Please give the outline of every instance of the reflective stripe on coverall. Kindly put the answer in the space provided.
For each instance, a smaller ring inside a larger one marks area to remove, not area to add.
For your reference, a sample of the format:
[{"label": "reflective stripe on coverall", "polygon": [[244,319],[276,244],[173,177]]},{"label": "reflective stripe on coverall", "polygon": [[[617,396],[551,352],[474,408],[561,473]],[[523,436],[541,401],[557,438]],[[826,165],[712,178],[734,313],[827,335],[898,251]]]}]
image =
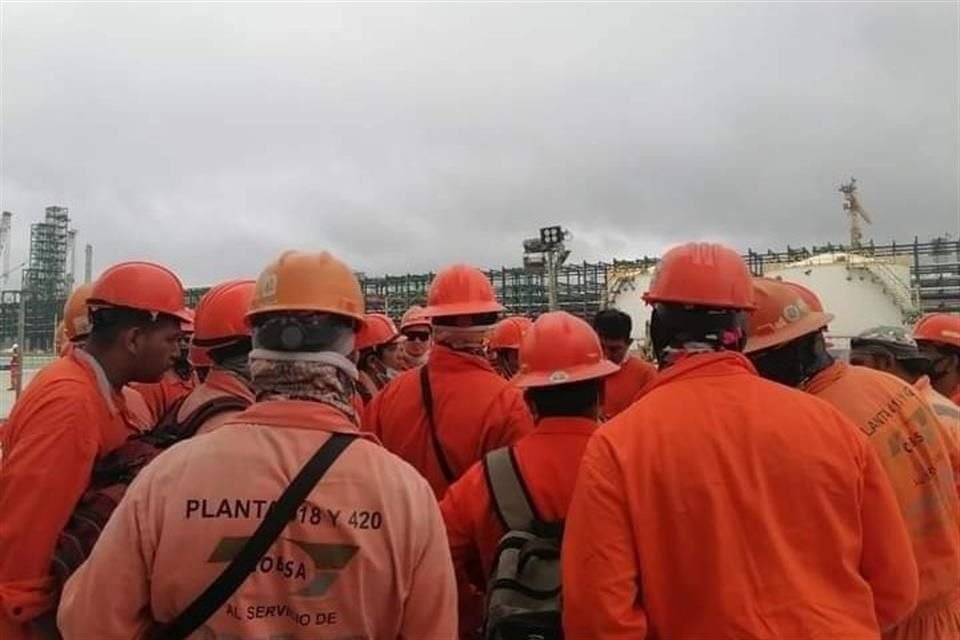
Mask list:
[{"label": "reflective stripe on coverall", "polygon": [[[363,437],[350,445],[318,484],[280,538],[240,588],[194,637],[293,638],[390,638],[450,640],[456,636],[456,587],[443,522],[429,486],[411,467],[370,439]],[[91,556],[66,584],[57,619],[65,640],[137,638],[153,617],[162,623],[171,620],[220,574],[238,548],[238,540],[252,533],[268,508],[310,457],[333,432],[356,432],[356,428],[343,414],[323,404],[301,401],[267,401],[251,407],[212,433],[177,444],[152,462],[136,479],[109,522]]]},{"label": "reflective stripe on coverall", "polygon": [[136,431],[122,394],[111,388],[100,365],[83,349],[75,349],[70,354],[51,363],[39,372],[15,405],[3,431],[4,464],[0,469],[0,639],[15,640],[32,637],[27,623],[55,606],[55,594],[51,592],[51,560],[56,538],[67,522],[78,500],[88,486],[92,467],[95,461],[118,447]]},{"label": "reflective stripe on coverall", "polygon": [[563,547],[564,629],[568,638],[633,640],[647,636],[666,638],[879,638],[881,625],[891,625],[908,615],[917,601],[917,568],[894,494],[873,449],[851,422],[828,404],[757,376],[752,364],[741,354],[727,353],[692,355],[660,373],[656,382],[630,409],[598,429],[587,445],[567,519]]},{"label": "reflective stripe on coverall", "polygon": [[[236,374],[226,370],[215,367],[210,370],[203,383],[199,384],[185,399],[177,414],[178,420],[185,420],[203,404],[218,397],[231,396],[247,400],[251,405],[254,401],[254,395],[252,389]],[[215,414],[206,420],[197,431],[197,435],[212,432],[232,419],[241,412],[237,410],[226,410]]]},{"label": "reflective stripe on coverall", "polygon": [[868,436],[889,477],[899,501],[912,541],[920,578],[919,600],[916,612],[896,628],[889,638],[934,640],[960,637],[960,503],[949,452],[950,444],[933,411],[911,386],[894,376],[868,368],[851,366],[843,362],[837,362],[807,383],[805,390],[829,402],[846,415]]},{"label": "reflective stripe on coverall", "polygon": [[642,389],[657,376],[657,368],[653,365],[634,356],[628,356],[620,366],[620,370],[605,378],[604,385],[602,414],[607,419],[612,418],[630,406]]},{"label": "reflective stripe on coverall", "polygon": [[[485,592],[499,541],[506,532],[494,510],[482,462],[478,462],[450,487],[440,505],[446,526],[461,596],[461,617],[482,620],[482,602],[470,597],[468,585]],[[576,471],[588,440],[597,427],[596,421],[580,418],[556,418],[541,419],[532,432],[519,440],[514,446],[515,458],[538,515],[547,522],[565,519],[576,479]]]},{"label": "reflective stripe on coverall", "polygon": [[[438,344],[431,349],[428,365],[434,405],[434,416],[444,453],[454,475],[458,477],[488,451],[513,443],[532,429],[532,418],[519,390],[495,373],[487,361],[481,357],[460,353]],[[380,391],[367,406],[363,428],[377,435],[386,448],[409,462],[428,480],[438,499],[442,497],[448,486],[434,451],[421,392],[418,368],[403,373]]]}]

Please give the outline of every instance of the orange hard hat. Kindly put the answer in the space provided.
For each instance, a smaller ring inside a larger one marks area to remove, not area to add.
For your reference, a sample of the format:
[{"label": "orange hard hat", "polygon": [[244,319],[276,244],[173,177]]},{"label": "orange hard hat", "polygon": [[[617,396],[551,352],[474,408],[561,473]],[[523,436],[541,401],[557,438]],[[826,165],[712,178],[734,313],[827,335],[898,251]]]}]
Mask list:
[{"label": "orange hard hat", "polygon": [[707,243],[689,243],[671,249],[664,255],[656,269],[648,290],[642,297],[648,304],[671,303],[725,309],[754,309],[750,272],[743,258],[733,250],[722,245]]},{"label": "orange hard hat", "polygon": [[502,311],[504,307],[498,303],[492,284],[486,275],[478,269],[467,265],[457,264],[441,270],[432,281],[428,291],[427,306],[424,312],[429,318],[495,313]]},{"label": "orange hard hat", "polygon": [[531,320],[522,316],[511,316],[500,321],[494,329],[488,341],[488,348],[492,350],[503,349],[519,349],[522,341],[523,335],[528,331],[532,324]]},{"label": "orange hard hat", "polygon": [[92,307],[124,307],[159,314],[165,314],[187,322],[192,319],[185,312],[184,290],[181,281],[173,272],[164,267],[150,262],[136,261],[117,264],[105,270],[94,284],[87,303]]},{"label": "orange hard hat", "polygon": [[800,296],[811,310],[818,312],[824,312],[824,308],[820,299],[812,290],[805,286],[795,282],[787,281],[783,281],[788,285],[794,289]]},{"label": "orange hard hat", "polygon": [[209,355],[207,350],[194,344],[191,342],[188,354],[188,363],[195,368],[211,368],[214,364]]},{"label": "orange hard hat", "polygon": [[70,341],[74,341],[86,337],[91,331],[87,301],[93,290],[93,284],[87,283],[79,286],[66,301],[63,312],[63,320],[66,338]]},{"label": "orange hard hat", "polygon": [[520,370],[511,382],[522,388],[542,387],[573,383],[607,376],[617,371],[620,367],[605,358],[598,336],[588,323],[566,312],[547,312],[537,318],[523,336],[519,352]]},{"label": "orange hard hat", "polygon": [[355,340],[355,349],[359,351],[368,348],[390,343],[402,337],[393,320],[384,314],[365,314],[366,322],[362,329],[357,334]]},{"label": "orange hard hat", "polygon": [[826,327],[834,319],[833,314],[813,310],[796,288],[785,282],[764,278],[756,278],[753,283],[756,308],[751,314],[749,320],[748,339],[744,352],[749,353],[784,344],[808,334],[816,332]]},{"label": "orange hard hat", "polygon": [[202,347],[208,347],[226,344],[251,335],[251,329],[245,318],[250,308],[256,282],[252,280],[233,280],[215,285],[203,295],[196,307],[194,343]]},{"label": "orange hard hat", "polygon": [[257,281],[247,318],[269,313],[280,312],[306,312],[327,313],[347,317],[362,325],[364,321],[364,299],[359,282],[347,265],[328,252],[311,252],[287,251],[267,267]]},{"label": "orange hard hat", "polygon": [[913,336],[915,340],[939,343],[949,345],[960,348],[960,316],[943,313],[931,313],[922,317],[914,329]]},{"label": "orange hard hat", "polygon": [[430,322],[429,318],[424,312],[424,308],[418,305],[413,305],[402,315],[400,330],[404,331],[408,328],[419,326],[423,326],[430,327]]}]

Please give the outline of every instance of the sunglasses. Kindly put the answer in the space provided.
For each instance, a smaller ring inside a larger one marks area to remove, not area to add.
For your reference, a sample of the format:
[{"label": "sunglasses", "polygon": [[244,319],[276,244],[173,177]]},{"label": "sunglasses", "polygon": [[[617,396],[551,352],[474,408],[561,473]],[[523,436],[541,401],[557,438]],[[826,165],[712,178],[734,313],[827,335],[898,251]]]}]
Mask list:
[{"label": "sunglasses", "polygon": [[424,342],[429,341],[431,333],[427,332],[406,332],[403,334],[409,341],[422,341]]}]

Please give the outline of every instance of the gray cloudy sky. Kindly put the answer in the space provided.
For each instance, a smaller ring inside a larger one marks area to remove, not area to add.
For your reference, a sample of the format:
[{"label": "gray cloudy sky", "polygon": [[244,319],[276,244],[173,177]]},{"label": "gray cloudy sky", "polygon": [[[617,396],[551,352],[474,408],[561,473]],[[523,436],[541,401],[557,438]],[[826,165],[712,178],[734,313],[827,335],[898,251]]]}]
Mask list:
[{"label": "gray cloudy sky", "polygon": [[189,285],[254,274],[284,248],[328,248],[368,273],[420,271],[461,259],[485,266],[519,264],[521,239],[544,224],[559,223],[572,229],[575,261],[656,254],[672,243],[693,238],[722,239],[744,249],[846,240],[837,184],[854,173],[860,182],[863,203],[876,219],[867,235],[883,242],[960,230],[960,4],[946,3],[688,4],[4,4],[2,8],[2,106],[0,207],[14,212],[14,264],[25,258],[30,223],[51,203],[69,206],[82,243],[94,243],[97,267],[136,256],[169,263]]}]

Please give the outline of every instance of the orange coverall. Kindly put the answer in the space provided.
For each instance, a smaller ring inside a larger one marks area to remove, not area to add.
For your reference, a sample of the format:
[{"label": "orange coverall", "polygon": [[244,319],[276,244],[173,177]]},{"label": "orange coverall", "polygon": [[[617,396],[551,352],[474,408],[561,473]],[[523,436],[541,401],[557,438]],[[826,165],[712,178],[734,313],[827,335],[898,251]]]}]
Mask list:
[{"label": "orange coverall", "polygon": [[[241,586],[207,622],[204,637],[283,638],[395,638],[451,640],[456,636],[456,587],[443,522],[429,485],[412,469],[367,436],[352,443],[319,482],[280,537]],[[356,432],[356,427],[341,412],[320,403],[300,401],[268,401],[253,406],[211,433],[176,445],[152,462],[136,479],[109,522],[88,561],[66,582],[57,620],[65,640],[138,638],[152,619],[167,623],[190,604],[222,571],[237,550],[236,539],[249,536],[303,465],[333,432]]]},{"label": "orange coverall", "polygon": [[638,394],[657,374],[657,368],[652,364],[633,356],[628,356],[620,366],[618,371],[605,378],[604,383],[602,412],[605,418],[612,418],[627,408],[634,401]]},{"label": "orange coverall", "polygon": [[[446,526],[461,596],[461,618],[482,621],[482,601],[471,597],[470,585],[480,592],[485,591],[500,538],[507,532],[495,513],[482,462],[478,462],[450,487],[440,505]],[[540,420],[533,431],[516,442],[513,446],[520,472],[538,516],[546,522],[565,519],[576,479],[576,471],[588,440],[598,426],[595,421],[582,418],[553,417]]]},{"label": "orange coverall", "polygon": [[868,436],[884,467],[896,493],[911,538],[919,571],[920,587],[917,610],[889,634],[887,638],[935,640],[960,637],[960,506],[954,469],[950,461],[952,444],[931,408],[910,385],[892,375],[862,367],[852,367],[843,362],[837,362],[807,383],[805,390],[829,402],[846,415]]},{"label": "orange coverall", "polygon": [[[455,476],[459,476],[488,451],[513,443],[532,429],[532,418],[519,390],[495,373],[487,361],[481,357],[456,352],[442,345],[435,345],[431,350],[428,363],[434,408],[434,418],[444,454]],[[422,399],[418,368],[403,373],[380,391],[367,406],[362,428],[375,434],[386,448],[412,464],[428,481],[440,500],[448,487],[433,447],[425,408]]]},{"label": "orange coverall", "polygon": [[[252,389],[238,376],[232,372],[214,367],[210,371],[203,383],[199,384],[187,397],[181,406],[177,414],[178,420],[185,420],[203,404],[218,397],[232,396],[246,400],[252,405],[255,399]],[[214,431],[241,412],[234,410],[225,410],[210,417],[198,428],[197,435]]]},{"label": "orange coverall", "polygon": [[51,590],[50,566],[56,540],[89,482],[91,469],[96,460],[115,449],[137,431],[126,407],[123,394],[110,387],[103,370],[93,357],[78,349],[53,362],[39,372],[14,407],[3,431],[4,460],[0,472],[0,639],[17,640],[33,637],[28,623],[55,606],[55,595]]},{"label": "orange coverall", "polygon": [[658,638],[880,638],[880,629],[906,617],[917,601],[917,568],[896,499],[875,452],[854,425],[828,404],[758,377],[751,363],[738,353],[692,355],[660,373],[657,380],[631,408],[599,429],[587,445],[568,515],[563,545],[564,625],[567,638],[596,640]]}]

